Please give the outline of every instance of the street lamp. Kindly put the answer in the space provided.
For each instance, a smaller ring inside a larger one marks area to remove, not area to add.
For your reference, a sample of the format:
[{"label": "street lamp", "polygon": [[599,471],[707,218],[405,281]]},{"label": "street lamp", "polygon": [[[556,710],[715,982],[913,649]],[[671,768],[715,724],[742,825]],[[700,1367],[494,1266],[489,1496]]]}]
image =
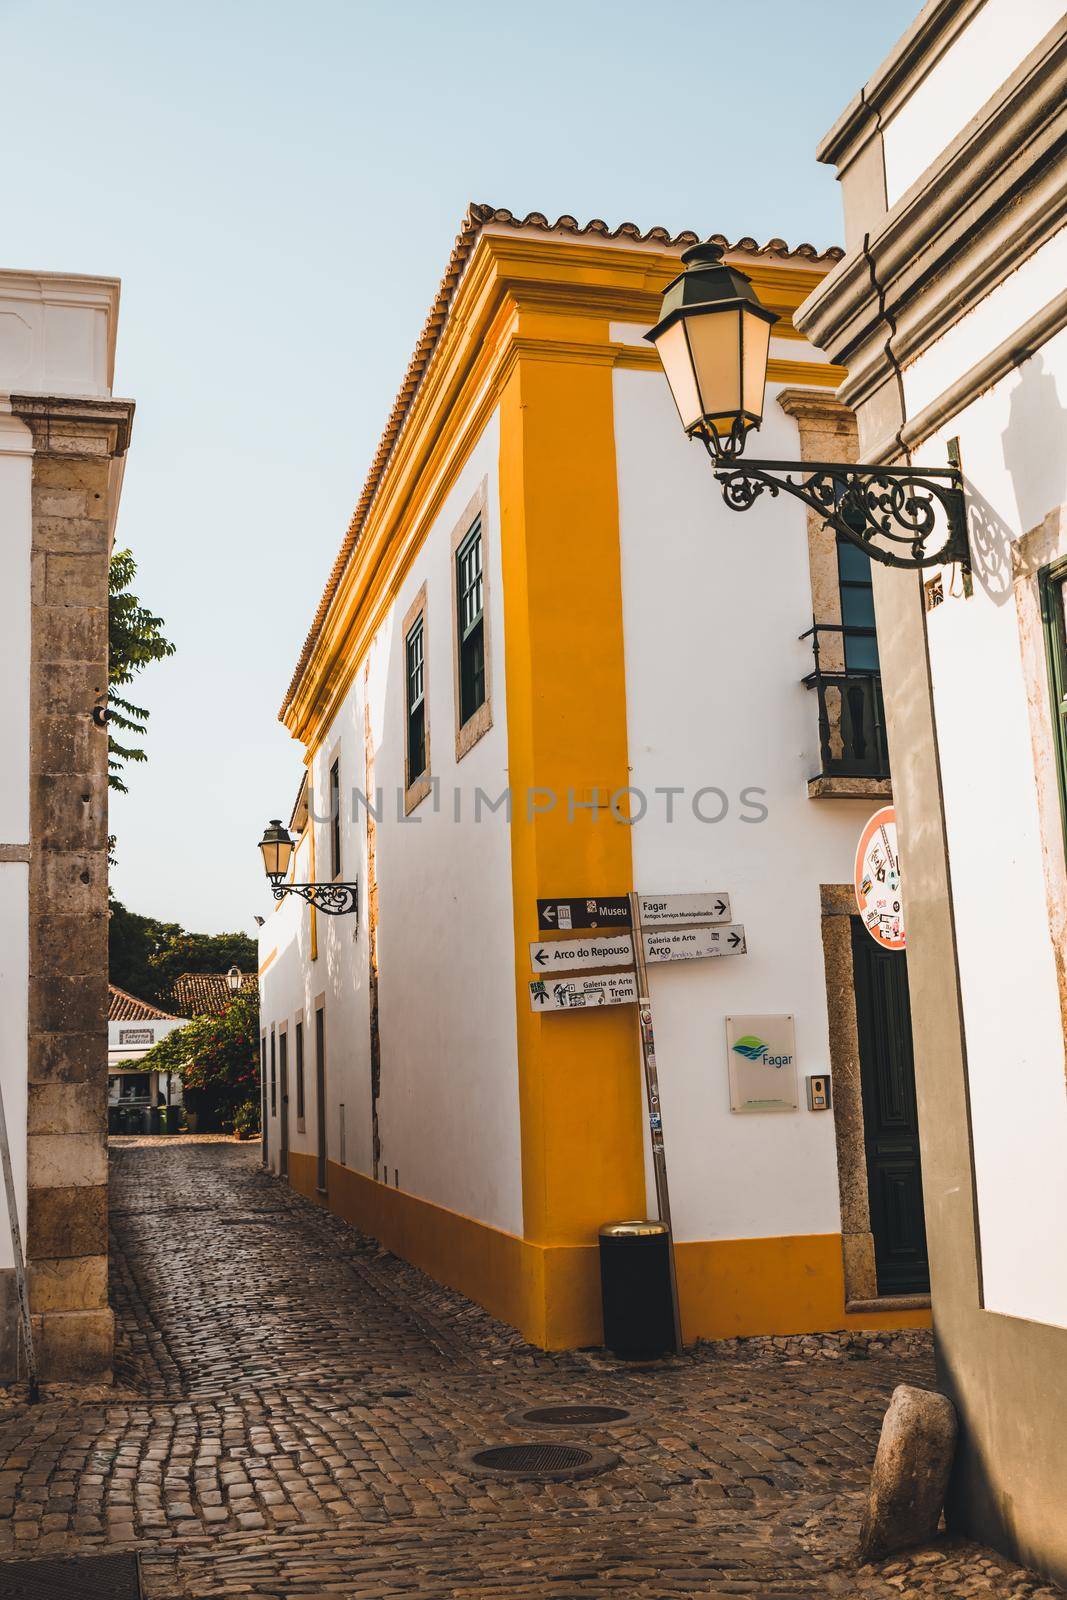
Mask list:
[{"label": "street lamp", "polygon": [[771,327],[778,317],[762,305],[748,276],[723,261],[723,248],[709,241],[690,248],[682,255],[683,271],[666,287],[659,320],[645,337],[656,346],[685,432],[705,445],[729,508],[747,511],[766,490],[774,499],[783,491],[801,500],[834,529],[884,565],[913,569],[955,561],[969,567],[963,484],[959,467],[928,469],[820,462],[740,461],[748,434],[762,423]]},{"label": "street lamp", "polygon": [[237,994],[242,986],[243,976],[238,967],[234,963],[228,971],[226,975],[226,981],[229,992],[233,995]]},{"label": "street lamp", "polygon": [[259,846],[274,899],[280,901],[288,894],[296,894],[325,914],[338,915],[358,912],[358,883],[287,883],[283,881],[288,870],[295,846],[287,830],[279,819],[271,819]]}]

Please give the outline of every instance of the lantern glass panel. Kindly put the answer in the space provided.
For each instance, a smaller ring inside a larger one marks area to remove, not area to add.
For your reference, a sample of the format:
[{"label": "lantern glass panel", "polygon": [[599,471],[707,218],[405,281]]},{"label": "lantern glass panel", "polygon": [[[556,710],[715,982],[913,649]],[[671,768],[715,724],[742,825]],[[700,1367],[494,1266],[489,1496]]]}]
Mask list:
[{"label": "lantern glass panel", "polygon": [[694,375],[691,357],[683,320],[678,319],[656,339],[656,347],[685,431],[691,432],[701,421],[700,399]]},{"label": "lantern glass panel", "polygon": [[734,307],[727,310],[690,314],[686,320],[703,416],[722,431],[728,432],[737,413],[742,409],[739,325],[740,312]]},{"label": "lantern glass panel", "polygon": [[771,325],[766,319],[746,309],[743,313],[742,340],[742,409],[756,419],[761,419],[763,414]]}]

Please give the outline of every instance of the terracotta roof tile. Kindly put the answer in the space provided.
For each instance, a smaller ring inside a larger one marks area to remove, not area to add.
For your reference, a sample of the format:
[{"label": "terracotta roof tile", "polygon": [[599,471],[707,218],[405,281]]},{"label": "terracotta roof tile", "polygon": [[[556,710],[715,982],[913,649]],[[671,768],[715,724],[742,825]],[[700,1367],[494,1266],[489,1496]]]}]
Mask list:
[{"label": "terracotta roof tile", "polygon": [[134,997],[117,986],[109,984],[109,1021],[180,1020],[175,1015]]},{"label": "terracotta roof tile", "polygon": [[[171,1003],[179,1008],[180,1014],[190,1017],[219,1014],[223,1011],[231,998],[226,973],[187,973],[175,979],[170,995]],[[258,976],[254,974],[242,974],[242,990],[258,989]]]},{"label": "terracotta roof tile", "polygon": [[[279,712],[282,719],[297,690],[349,560],[355,548],[414,399],[446,323],[451,303],[465,266],[484,227],[495,225],[523,229],[660,244],[669,249],[699,243],[700,235],[688,230],[674,235],[661,226],[642,231],[637,225],[626,221],[613,229],[598,218],[581,225],[573,216],[563,215],[551,223],[546,215],[532,211],[520,219],[509,210],[471,202],[468,208],[441,283],[394,403],[343,542],[332,569]],[[844,252],[839,246],[820,251],[806,242],[791,248],[784,240],[774,237],[762,245],[747,235],[732,243],[719,233],[709,237],[728,251],[829,264],[842,259]]]}]

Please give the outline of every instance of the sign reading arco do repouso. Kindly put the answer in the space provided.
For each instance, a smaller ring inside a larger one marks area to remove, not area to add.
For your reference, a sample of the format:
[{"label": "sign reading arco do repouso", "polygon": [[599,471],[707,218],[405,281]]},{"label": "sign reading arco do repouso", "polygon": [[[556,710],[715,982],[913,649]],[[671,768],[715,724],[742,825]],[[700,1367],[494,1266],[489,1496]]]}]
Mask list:
[{"label": "sign reading arco do repouso", "polygon": [[889,950],[900,951],[905,949],[905,933],[895,808],[890,806],[881,809],[870,818],[862,831],[857,848],[854,877],[856,904],[863,924],[876,943]]}]

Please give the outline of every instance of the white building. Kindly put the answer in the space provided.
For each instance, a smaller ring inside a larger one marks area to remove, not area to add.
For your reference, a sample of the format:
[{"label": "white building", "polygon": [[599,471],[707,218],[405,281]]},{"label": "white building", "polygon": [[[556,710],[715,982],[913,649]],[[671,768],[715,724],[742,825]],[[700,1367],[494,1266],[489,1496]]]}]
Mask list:
[{"label": "white building", "polygon": [[904,879],[926,1200],[940,1376],[961,1412],[961,1448],[948,1511],[952,1523],[1067,1581],[1067,1256],[1060,1237],[1067,1208],[1067,1095],[1064,1042],[1067,1019],[1067,759],[1064,586],[1067,575],[1067,167],[1063,152],[1067,27],[1059,0],[940,0],[928,5],[824,140],[819,156],[839,168],[849,253],[810,297],[798,318],[807,335],[850,370],[838,395],[858,412],[861,460],[939,467],[958,459],[965,481],[971,568],[874,575]]},{"label": "white building", "polygon": [[161,1073],[157,1070],[138,1070],[137,1065],[153,1047],[174,1030],[185,1026],[189,1018],[177,1017],[135,997],[112,984],[109,988],[108,1045],[108,1113],[112,1131],[124,1131],[117,1125],[119,1112],[153,1108],[160,1105],[177,1106],[182,1103],[181,1077],[175,1073]]},{"label": "white building", "polygon": [[[634,1006],[534,1015],[530,990],[539,898],[726,891],[748,954],[655,965],[650,975],[685,1338],[926,1324],[929,1318],[913,1116],[904,1227],[887,1218],[878,1171],[870,1192],[862,1097],[882,1067],[858,1042],[879,997],[862,931],[854,977],[851,871],[861,825],[887,797],[868,576],[790,501],[736,516],[724,508],[704,457],[685,442],[655,353],[643,339],[691,236],[559,223],[476,207],[469,213],[285,699],[282,718],[305,749],[306,775],[293,816],[296,882],[359,881],[359,917],[318,914],[290,894],[261,929],[261,1023],[267,1160],[293,1184],[551,1348],[599,1341],[598,1225],[655,1210]],[[855,447],[852,419],[831,397],[844,375],[794,330],[791,316],[841,254],[742,240],[728,251],[775,312],[763,454],[847,457]],[[797,1074],[796,1110],[732,1111],[727,1020],[796,1035],[783,1084]],[[804,1078],[831,1072],[837,1111],[809,1111]],[[822,632],[823,681],[811,688],[813,612]],[[907,1083],[911,1057],[905,1037],[891,1065]]]},{"label": "white building", "polygon": [[[44,1377],[106,1377],[112,1360],[113,1322],[107,1299],[107,1170],[101,1066],[107,1043],[107,737],[106,732],[108,563],[134,406],[111,397],[119,292],[117,280],[0,270],[0,680],[5,685],[0,720],[4,759],[0,767],[0,1069],[29,1274],[31,1307],[39,1319],[39,1363]],[[17,1362],[17,1321],[13,1259],[6,1216],[0,1228],[0,1376],[13,1376]]]}]

